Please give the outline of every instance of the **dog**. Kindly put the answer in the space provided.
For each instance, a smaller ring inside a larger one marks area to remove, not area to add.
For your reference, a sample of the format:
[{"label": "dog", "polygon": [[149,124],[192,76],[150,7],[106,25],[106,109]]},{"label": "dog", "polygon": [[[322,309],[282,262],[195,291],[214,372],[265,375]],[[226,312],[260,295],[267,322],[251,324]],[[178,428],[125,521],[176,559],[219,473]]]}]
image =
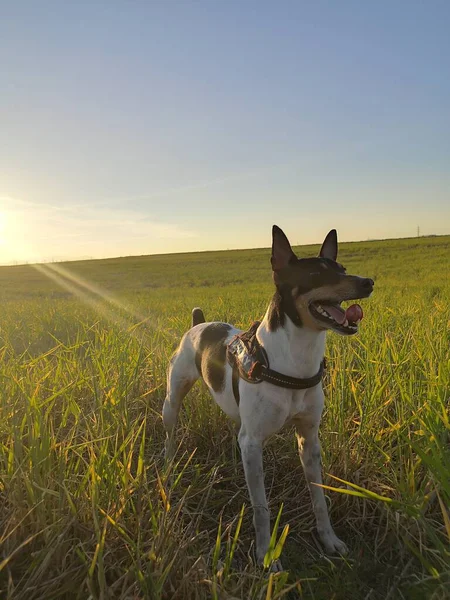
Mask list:
[{"label": "dog", "polygon": [[[356,303],[344,310],[340,302],[370,297],[374,287],[373,279],[347,274],[345,268],[337,262],[338,245],[336,230],[331,230],[325,238],[318,257],[297,259],[284,232],[274,224],[272,231],[272,249],[271,262],[275,292],[262,322],[255,325],[248,335],[226,323],[206,321],[200,308],[193,309],[192,328],[186,332],[170,362],[167,378],[167,393],[163,408],[163,421],[166,431],[166,459],[170,460],[174,452],[174,430],[182,401],[197,379],[202,378],[219,407],[238,425],[238,438],[247,486],[253,510],[253,521],[256,537],[256,560],[262,565],[270,543],[270,518],[264,483],[263,462],[263,443],[289,422],[294,422],[300,458],[311,496],[318,534],[327,553],[347,553],[347,546],[335,534],[330,521],[322,485],[321,464],[321,449],[318,436],[319,425],[324,405],[324,396],[321,383],[327,330],[343,335],[355,335],[363,315],[361,307]],[[282,568],[278,561],[271,566],[276,571]]]}]

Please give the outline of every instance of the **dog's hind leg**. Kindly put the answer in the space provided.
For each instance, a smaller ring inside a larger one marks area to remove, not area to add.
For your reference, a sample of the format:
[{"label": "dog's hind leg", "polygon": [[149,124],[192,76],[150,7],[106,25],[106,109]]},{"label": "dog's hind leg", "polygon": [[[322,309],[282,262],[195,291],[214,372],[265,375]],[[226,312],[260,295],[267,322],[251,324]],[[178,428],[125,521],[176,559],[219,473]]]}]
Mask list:
[{"label": "dog's hind leg", "polygon": [[163,421],[166,432],[165,453],[166,461],[172,460],[174,453],[174,445],[175,429],[182,401],[199,377],[194,361],[190,359],[189,353],[184,352],[179,350],[172,358],[167,377],[167,392],[163,407]]}]

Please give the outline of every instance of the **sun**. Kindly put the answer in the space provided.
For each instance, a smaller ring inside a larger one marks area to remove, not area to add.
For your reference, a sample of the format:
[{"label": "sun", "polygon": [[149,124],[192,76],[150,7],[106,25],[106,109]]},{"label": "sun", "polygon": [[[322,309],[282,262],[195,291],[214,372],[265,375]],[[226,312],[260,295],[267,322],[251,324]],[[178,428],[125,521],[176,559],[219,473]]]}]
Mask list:
[{"label": "sun", "polygon": [[4,211],[0,211],[0,243],[5,243],[6,241],[7,224],[8,220],[7,215]]},{"label": "sun", "polygon": [[19,210],[15,207],[12,199],[0,195],[0,264],[20,263],[30,259],[33,255],[33,251],[30,232],[24,227],[23,220],[24,211]]},{"label": "sun", "polygon": [[4,210],[0,210],[0,264],[5,264],[10,262],[16,260],[16,250],[22,245],[21,241],[22,237],[17,235],[18,233],[14,223],[14,219],[11,219],[11,213]]}]

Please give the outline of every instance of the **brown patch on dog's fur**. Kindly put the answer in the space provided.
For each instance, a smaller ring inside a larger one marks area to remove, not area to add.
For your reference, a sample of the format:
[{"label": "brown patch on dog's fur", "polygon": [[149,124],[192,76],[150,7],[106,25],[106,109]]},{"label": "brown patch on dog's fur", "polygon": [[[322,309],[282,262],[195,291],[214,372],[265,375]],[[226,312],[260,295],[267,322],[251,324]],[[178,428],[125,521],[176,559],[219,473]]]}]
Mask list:
[{"label": "brown patch on dog's fur", "polygon": [[323,326],[316,320],[312,316],[307,306],[297,304],[297,310],[301,318],[303,325],[313,330],[318,331],[325,331],[327,328]]}]

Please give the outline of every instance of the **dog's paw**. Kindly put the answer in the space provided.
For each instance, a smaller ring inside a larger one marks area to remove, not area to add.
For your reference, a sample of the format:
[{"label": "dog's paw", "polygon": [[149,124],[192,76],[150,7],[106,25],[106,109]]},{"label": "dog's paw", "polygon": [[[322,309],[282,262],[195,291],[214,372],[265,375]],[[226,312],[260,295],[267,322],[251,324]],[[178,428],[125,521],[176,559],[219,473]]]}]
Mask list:
[{"label": "dog's paw", "polygon": [[274,560],[270,567],[270,572],[277,573],[275,572],[280,572],[284,571],[280,560],[276,560],[275,562]]},{"label": "dog's paw", "polygon": [[[267,570],[271,573],[276,573],[284,571],[280,560],[274,560],[270,565]],[[264,569],[266,568],[263,563],[264,562],[257,563],[260,568]]]},{"label": "dog's paw", "polygon": [[284,571],[280,560],[273,560],[267,567],[264,560],[266,556],[259,556],[257,559],[257,563],[258,567],[265,569],[267,568],[269,572],[271,572],[275,573]]},{"label": "dog's paw", "polygon": [[336,554],[345,555],[348,553],[348,549],[345,543],[337,537],[333,530],[321,533],[320,536],[322,543],[325,548],[327,554]]}]

